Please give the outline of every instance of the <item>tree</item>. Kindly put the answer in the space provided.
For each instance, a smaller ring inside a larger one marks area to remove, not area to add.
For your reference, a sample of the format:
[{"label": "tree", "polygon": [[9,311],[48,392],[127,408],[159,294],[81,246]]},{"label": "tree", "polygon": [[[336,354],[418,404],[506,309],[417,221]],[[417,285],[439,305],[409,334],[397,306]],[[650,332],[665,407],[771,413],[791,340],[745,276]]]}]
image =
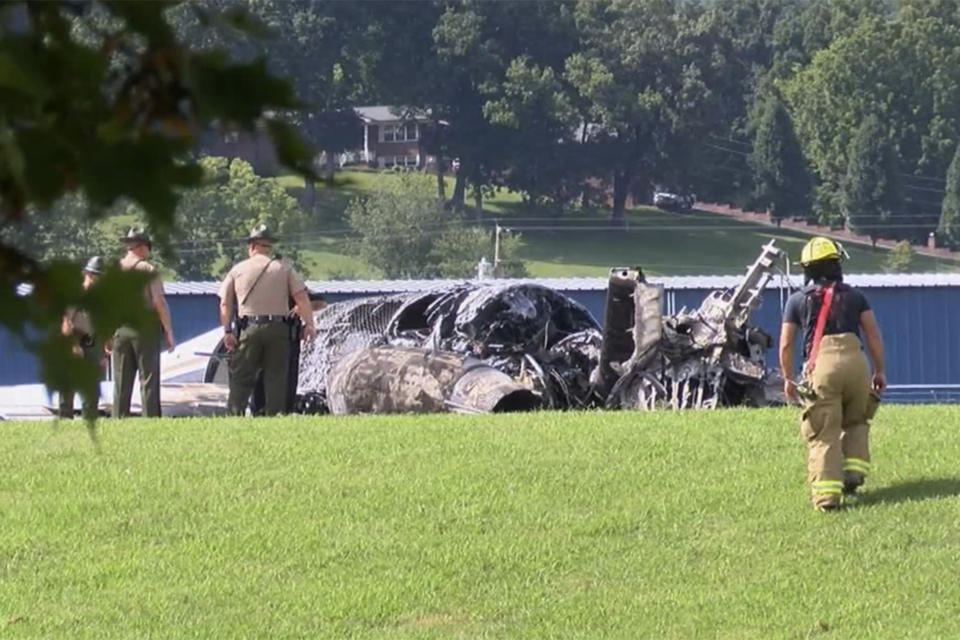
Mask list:
[{"label": "tree", "polygon": [[577,23],[582,35],[582,49],[567,60],[564,77],[583,101],[590,105],[589,118],[593,124],[592,155],[596,167],[611,177],[613,196],[612,224],[623,225],[626,199],[630,193],[649,193],[656,183],[675,184],[688,181],[696,161],[698,143],[711,129],[715,116],[715,96],[709,87],[714,83],[713,53],[715,41],[701,33],[698,25],[703,8],[695,3],[676,3],[671,0],[606,0],[577,3]]},{"label": "tree", "polygon": [[558,75],[551,68],[538,66],[528,57],[520,57],[511,62],[501,87],[501,95],[485,104],[484,113],[491,123],[507,129],[512,150],[508,156],[505,183],[512,190],[525,192],[530,200],[536,202],[552,200],[561,206],[581,191],[583,182],[589,177],[582,163],[577,161],[579,148],[571,136],[578,126],[578,118]]},{"label": "tree", "polygon": [[93,224],[85,219],[89,206],[81,194],[69,194],[62,197],[43,212],[33,211],[32,205],[19,224],[4,226],[0,231],[0,243],[16,248],[37,262],[49,262],[55,260],[68,260],[81,262],[95,255],[107,256],[114,252],[118,244],[117,238],[107,238],[101,225]]},{"label": "tree", "polygon": [[[183,193],[176,211],[177,226],[171,238],[176,250],[175,255],[163,261],[163,266],[171,270],[180,280],[199,280],[220,279],[238,261],[246,258],[244,237],[258,224],[265,224],[281,238],[284,259],[299,268],[299,251],[296,242],[282,243],[284,238],[291,240],[306,230],[306,216],[294,198],[274,180],[256,175],[251,165],[243,160],[218,157],[204,157],[198,162],[206,174],[202,186]],[[126,213],[142,216],[142,212],[132,206]]]},{"label": "tree", "polygon": [[[890,18],[894,4],[885,0],[800,0],[785,3],[782,14],[770,31],[773,57],[769,69],[771,75],[778,79],[786,79],[794,75],[796,69],[810,64],[816,53],[831,46],[835,41],[852,33],[863,20],[872,18],[885,19]],[[745,28],[750,29],[752,25],[748,22]]]},{"label": "tree", "polygon": [[[432,256],[436,262],[438,275],[448,278],[473,278],[477,276],[478,263],[483,258],[492,263],[492,256],[494,249],[491,229],[476,227],[455,227],[449,229],[440,235],[432,252]],[[527,277],[529,274],[523,261],[509,258],[517,253],[522,242],[520,235],[502,231],[500,239],[500,252],[501,258],[493,274],[496,277],[516,278]]]},{"label": "tree", "polygon": [[776,96],[768,98],[756,130],[753,151],[749,158],[754,174],[755,194],[756,202],[770,212],[771,219],[775,220],[779,226],[781,220],[788,217],[806,215],[809,208],[811,183],[803,153],[793,129],[789,115],[782,102]]},{"label": "tree", "polygon": [[355,199],[348,207],[347,212],[351,228],[359,235],[358,250],[360,257],[383,272],[387,278],[403,278],[432,277],[436,275],[430,255],[437,236],[444,231],[447,221],[447,216],[434,194],[427,177],[403,171],[391,179],[381,179],[368,197]]},{"label": "tree", "polygon": [[960,110],[960,26],[955,11],[949,19],[932,9],[939,3],[903,2],[895,21],[885,17],[863,17],[849,33],[833,41],[828,48],[817,54],[811,63],[780,85],[806,156],[821,179],[819,201],[824,219],[840,214],[842,185],[849,166],[848,153],[859,122],[875,114],[883,127],[883,136],[891,141],[900,158],[900,165],[907,178],[903,186],[906,198],[911,204],[911,224],[890,228],[895,237],[924,237],[936,228],[941,202],[929,195],[930,181],[909,179],[911,175],[944,176],[960,134],[960,121],[955,117]]},{"label": "tree", "polygon": [[753,172],[747,157],[757,124],[751,120],[762,112],[764,92],[761,87],[769,84],[768,78],[777,55],[777,35],[783,23],[789,21],[807,0],[716,0],[706,4],[703,20],[706,26],[703,30],[716,41],[713,55],[717,58],[715,80],[709,88],[715,95],[716,125],[698,148],[697,174],[694,179],[696,194],[709,201],[726,202],[745,209],[754,205]]},{"label": "tree", "polygon": [[[534,135],[527,132],[528,121],[520,128],[492,122],[486,105],[503,97],[507,70],[521,59],[528,68],[551,69],[556,76],[576,44],[571,13],[572,1],[486,2],[474,0],[458,0],[441,3],[395,3],[380,6],[379,16],[387,33],[404,35],[391,40],[390,55],[382,55],[375,66],[387,99],[411,107],[431,120],[424,146],[442,168],[451,158],[460,160],[450,204],[453,210],[462,211],[466,195],[472,190],[478,211],[484,187],[500,186],[530,155],[526,147]],[[438,179],[438,194],[443,186]]]},{"label": "tree", "polygon": [[[504,152],[510,149],[501,129],[492,125],[484,114],[484,106],[491,88],[502,79],[505,70],[516,51],[516,40],[512,51],[504,46],[503,29],[511,36],[543,5],[539,2],[528,3],[529,11],[523,11],[519,4],[478,2],[469,0],[448,4],[433,29],[433,50],[442,75],[432,78],[441,82],[429,89],[443,97],[430,109],[450,124],[444,133],[450,151],[459,161],[451,202],[455,211],[462,211],[468,182],[473,186],[477,216],[481,213],[481,195],[484,184],[496,183]],[[508,21],[502,19],[508,15],[514,20]],[[525,16],[515,16],[519,9]]]},{"label": "tree", "polygon": [[[262,58],[271,72],[288,80],[296,90],[298,105],[282,112],[282,116],[294,125],[309,143],[324,154],[326,160],[323,175],[328,184],[333,184],[337,158],[342,152],[355,149],[362,140],[362,123],[352,108],[372,98],[369,67],[387,44],[372,11],[373,3],[356,3],[325,0],[196,0],[176,13],[176,30],[188,42],[199,47],[219,46],[228,48],[239,58]],[[209,20],[198,19],[194,10],[198,4],[221,12],[241,10],[255,20],[260,29],[241,38],[232,30],[202,28]],[[315,185],[309,181],[306,185],[306,201],[312,205],[315,201]]]},{"label": "tree", "polygon": [[[481,257],[491,258],[493,254],[492,232],[469,226],[461,219],[452,220],[435,194],[430,176],[412,172],[400,172],[394,175],[386,175],[368,196],[354,200],[347,208],[351,227],[358,234],[357,247],[359,256],[390,278],[470,277],[476,273],[476,266]],[[510,264],[511,273],[523,273],[522,264]],[[517,246],[515,238],[507,239],[507,251]]]},{"label": "tree", "polygon": [[960,146],[959,144],[951,162],[946,176],[945,193],[942,204],[941,213],[937,234],[948,242],[949,246],[956,247],[960,244]]},{"label": "tree", "polygon": [[902,211],[903,203],[899,180],[899,169],[896,152],[884,132],[877,117],[869,116],[858,128],[848,153],[849,165],[842,187],[842,199],[844,216],[850,228],[857,233],[868,235],[875,244],[877,238],[890,236],[893,217]]},{"label": "tree", "polygon": [[[262,60],[234,63],[220,51],[197,51],[181,45],[165,18],[169,3],[146,1],[83,3],[64,1],[4,3],[0,12],[0,229],[20,228],[45,215],[64,194],[84,194],[87,221],[96,221],[112,205],[124,198],[140,205],[162,245],[167,244],[180,194],[202,181],[202,169],[188,156],[196,133],[220,125],[251,130],[261,122],[274,140],[280,161],[309,175],[310,154],[285,123],[264,116],[266,111],[294,108],[297,104],[287,84],[270,76]],[[60,320],[68,306],[87,308],[98,331],[108,336],[120,324],[142,325],[147,312],[138,305],[116,304],[120,300],[138,300],[144,284],[143,274],[109,270],[95,287],[82,291],[79,264],[62,262],[42,263],[13,244],[0,243],[0,322],[38,355],[42,379],[54,389],[78,388],[90,399],[96,390],[97,368],[72,354],[70,341],[59,334]],[[105,19],[90,22],[92,38],[75,37],[72,27],[95,12]],[[32,285],[31,295],[17,295],[20,284]],[[245,24],[232,13],[235,25]]]},{"label": "tree", "polygon": [[325,180],[332,185],[338,155],[344,151],[354,149],[362,139],[362,124],[352,107],[365,102],[373,90],[369,82],[368,66],[387,43],[379,32],[368,8],[362,3],[330,1],[312,2],[304,0],[246,0],[246,9],[262,21],[274,37],[257,40],[271,70],[293,83],[303,104],[301,108],[289,112],[293,122],[300,126],[307,140],[326,155]]},{"label": "tree", "polygon": [[909,272],[915,254],[909,242],[903,240],[897,242],[884,259],[884,270],[893,273],[900,273]]}]

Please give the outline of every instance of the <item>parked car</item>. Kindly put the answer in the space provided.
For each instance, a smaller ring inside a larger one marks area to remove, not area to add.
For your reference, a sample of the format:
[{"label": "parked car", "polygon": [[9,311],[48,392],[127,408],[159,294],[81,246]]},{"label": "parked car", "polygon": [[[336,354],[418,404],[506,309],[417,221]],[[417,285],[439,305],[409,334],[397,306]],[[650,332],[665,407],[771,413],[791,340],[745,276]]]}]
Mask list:
[{"label": "parked car", "polygon": [[694,194],[682,195],[665,191],[656,191],[653,196],[653,204],[657,207],[665,210],[674,211],[686,211],[691,209],[695,199]]}]

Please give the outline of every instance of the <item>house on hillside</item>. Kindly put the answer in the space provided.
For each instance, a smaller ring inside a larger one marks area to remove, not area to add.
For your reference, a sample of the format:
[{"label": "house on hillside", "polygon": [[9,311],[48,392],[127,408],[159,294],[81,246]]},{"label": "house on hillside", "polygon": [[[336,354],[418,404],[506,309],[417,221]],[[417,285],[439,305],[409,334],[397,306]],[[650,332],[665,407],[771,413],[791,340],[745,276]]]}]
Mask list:
[{"label": "house on hillside", "polygon": [[425,116],[412,111],[390,106],[362,106],[354,109],[362,121],[364,134],[361,148],[355,153],[356,157],[355,161],[367,163],[381,168],[400,167],[410,167],[423,168],[435,164],[435,158],[425,155],[422,145],[422,127],[429,119]]},{"label": "house on hillside", "polygon": [[[387,106],[365,106],[354,108],[363,125],[363,137],[357,139],[353,150],[339,155],[335,162],[342,167],[349,164],[365,164],[379,168],[405,167],[432,169],[435,165],[435,158],[425,154],[422,145],[423,127],[429,120],[425,115],[397,107]],[[232,131],[223,132],[212,129],[199,136],[198,150],[203,154],[243,159],[251,163],[259,175],[275,175],[284,171],[279,163],[270,138],[263,126],[259,125],[254,132]],[[316,159],[317,167],[325,163],[325,155],[320,152]]]}]

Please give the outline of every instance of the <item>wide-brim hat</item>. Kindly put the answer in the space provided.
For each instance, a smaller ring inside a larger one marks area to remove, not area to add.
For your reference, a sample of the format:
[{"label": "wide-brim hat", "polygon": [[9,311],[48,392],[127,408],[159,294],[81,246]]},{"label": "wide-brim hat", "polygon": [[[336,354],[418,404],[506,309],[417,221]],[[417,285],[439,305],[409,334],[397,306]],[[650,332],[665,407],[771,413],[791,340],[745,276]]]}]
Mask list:
[{"label": "wide-brim hat", "polygon": [[261,224],[252,229],[247,238],[248,243],[260,242],[267,243],[273,243],[279,240],[274,236],[267,225]]},{"label": "wide-brim hat", "polygon": [[86,273],[97,275],[102,275],[104,268],[104,261],[102,257],[98,256],[94,256],[88,260],[83,270]]},{"label": "wide-brim hat", "polygon": [[145,244],[148,246],[152,247],[152,242],[150,237],[146,230],[140,227],[131,227],[121,239],[126,244]]}]

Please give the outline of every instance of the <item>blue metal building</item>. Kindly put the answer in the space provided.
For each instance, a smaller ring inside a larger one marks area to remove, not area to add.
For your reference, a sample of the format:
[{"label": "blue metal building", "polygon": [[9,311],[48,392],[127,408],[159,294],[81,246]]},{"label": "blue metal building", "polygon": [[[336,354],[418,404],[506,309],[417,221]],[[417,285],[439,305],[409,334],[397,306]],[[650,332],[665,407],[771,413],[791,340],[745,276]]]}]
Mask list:
[{"label": "blue metal building", "polygon": [[[951,396],[947,387],[955,386],[955,394],[960,391],[960,334],[950,329],[960,316],[960,274],[892,274],[888,275],[850,275],[846,281],[863,289],[874,308],[884,334],[887,352],[888,379],[900,398],[921,399],[945,399]],[[176,339],[183,341],[215,328],[218,323],[217,283],[209,282],[165,283]],[[311,291],[323,294],[329,302],[389,293],[430,289],[453,281],[315,281],[307,283]],[[736,286],[740,278],[733,276],[676,277],[656,279],[665,287],[664,312],[673,313],[684,307],[696,308],[707,294],[715,289]],[[4,330],[0,329],[0,385],[34,383],[40,378],[33,357]],[[599,321],[603,318],[606,284],[604,278],[568,278],[564,279],[537,279],[533,281],[558,290],[585,305]],[[769,285],[761,306],[752,321],[774,337],[778,335],[782,307],[788,293],[784,283],[775,278]],[[775,365],[776,353],[772,348],[768,354],[768,362]]]}]

